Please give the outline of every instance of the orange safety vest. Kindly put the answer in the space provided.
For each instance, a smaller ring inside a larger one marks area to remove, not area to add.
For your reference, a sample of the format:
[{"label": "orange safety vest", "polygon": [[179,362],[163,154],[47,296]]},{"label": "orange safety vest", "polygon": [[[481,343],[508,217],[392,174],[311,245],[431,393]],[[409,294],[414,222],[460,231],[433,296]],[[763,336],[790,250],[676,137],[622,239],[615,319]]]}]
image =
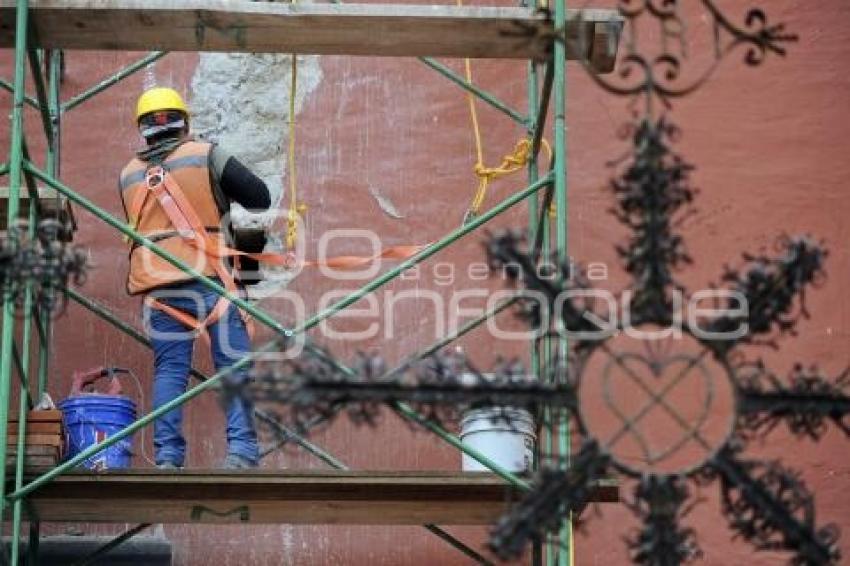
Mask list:
[{"label": "orange safety vest", "polygon": [[[239,291],[230,269],[225,262],[225,258],[247,255],[227,247],[220,225],[221,215],[215,200],[209,175],[211,144],[192,141],[187,141],[176,148],[161,164],[153,165],[134,157],[121,173],[120,182],[122,200],[130,226],[197,271],[208,276],[217,276],[228,291],[234,294]],[[142,293],[161,286],[192,280],[192,275],[181,270],[143,246],[134,245],[131,249],[127,288],[130,294]],[[228,299],[221,297],[206,318],[201,321],[148,295],[145,300],[148,305],[163,311],[206,337],[206,328],[218,320],[226,311],[230,304]],[[247,316],[242,314],[248,324]]]},{"label": "orange safety vest", "polygon": [[[120,177],[121,195],[130,226],[141,234],[204,275],[215,276],[218,270],[211,262],[212,258],[189,242],[174,224],[146,183],[146,174],[151,165],[135,157],[123,170]],[[215,200],[210,180],[209,163],[211,144],[192,141],[187,141],[172,152],[161,165],[180,187],[189,203],[211,236],[224,242],[220,227],[221,215]],[[133,244],[130,251],[127,290],[133,295],[149,291],[155,288],[191,280],[191,275],[179,269],[144,246]]]}]

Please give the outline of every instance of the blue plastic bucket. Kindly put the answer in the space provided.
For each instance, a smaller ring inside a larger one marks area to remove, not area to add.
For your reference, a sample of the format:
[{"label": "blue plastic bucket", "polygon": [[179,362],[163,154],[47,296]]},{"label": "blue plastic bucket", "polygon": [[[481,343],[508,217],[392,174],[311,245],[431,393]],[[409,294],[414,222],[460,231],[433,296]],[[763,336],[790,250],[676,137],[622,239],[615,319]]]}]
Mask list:
[{"label": "blue plastic bucket", "polygon": [[[58,404],[63,413],[65,429],[66,459],[70,459],[91,446],[101,442],[127,426],[136,419],[136,404],[127,397],[101,394],[83,394],[65,399]],[[127,468],[131,466],[132,452],[132,434],[106,449],[83,461],[82,466],[88,469],[97,470]]]}]

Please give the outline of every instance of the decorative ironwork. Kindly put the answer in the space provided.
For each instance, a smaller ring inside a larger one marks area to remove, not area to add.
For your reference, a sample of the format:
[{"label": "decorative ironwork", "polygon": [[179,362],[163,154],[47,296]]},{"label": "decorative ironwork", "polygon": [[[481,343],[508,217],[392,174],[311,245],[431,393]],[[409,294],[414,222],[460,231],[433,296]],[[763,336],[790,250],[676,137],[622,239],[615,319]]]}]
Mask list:
[{"label": "decorative ironwork", "polygon": [[684,506],[689,496],[686,481],[679,476],[657,476],[651,475],[645,477],[637,484],[633,502],[627,505],[633,513],[643,521],[643,527],[636,533],[627,538],[627,543],[631,551],[631,559],[634,564],[650,566],[662,566],[688,563],[703,556],[696,542],[696,534],[694,529],[680,526],[681,519],[689,512],[690,508]]},{"label": "decorative ironwork", "polygon": [[[660,539],[659,521],[679,522],[687,478],[702,481],[720,478],[727,505],[722,509],[735,530],[759,549],[791,551],[793,564],[838,564],[837,530],[834,526],[816,527],[811,509],[811,498],[800,480],[789,472],[757,463],[744,465],[733,457],[742,437],[767,433],[783,421],[793,433],[818,440],[830,421],[847,433],[847,372],[832,383],[814,372],[796,368],[785,386],[758,364],[734,363],[742,344],[775,347],[777,338],[792,334],[799,317],[808,315],[804,305],[805,289],[823,279],[824,250],[807,238],[782,237],[778,256],[744,255],[749,265],[743,275],[728,268],[722,279],[730,296],[747,305],[724,303],[716,305],[722,315],[692,324],[683,320],[670,291],[686,291],[672,278],[673,268],[689,261],[679,238],[671,229],[671,218],[680,206],[659,207],[656,198],[634,198],[637,222],[619,208],[617,217],[633,231],[628,245],[618,249],[626,270],[634,277],[629,324],[619,321],[614,332],[587,336],[578,331],[604,330],[605,314],[591,304],[556,300],[575,286],[571,282],[541,277],[520,238],[503,234],[492,237],[487,247],[492,264],[518,266],[504,271],[512,279],[545,295],[562,331],[570,332],[572,352],[568,381],[576,386],[574,417],[582,435],[594,440],[615,471],[639,480],[637,501],[629,506],[645,524],[642,531],[628,539],[635,564],[681,564],[696,555],[694,532],[670,524]],[[650,445],[651,427],[641,428],[645,419],[653,410],[668,415],[673,423],[668,429],[680,429],[680,435],[659,450]],[[667,397],[682,383],[695,377],[688,396],[704,395],[697,411],[686,415]],[[701,432],[708,419],[716,417],[718,396],[723,383],[727,388],[728,420],[711,439]],[[588,418],[586,397],[603,398],[604,408],[617,426],[608,434]],[[622,409],[613,394],[628,382],[646,399],[632,411]],[[489,542],[499,556],[517,556],[518,547],[503,530]],[[630,437],[640,449],[637,460],[619,455],[617,443]],[[634,164],[643,159],[646,139],[659,140],[663,134],[635,136]],[[688,452],[701,455],[675,469],[663,469],[662,464]],[[650,175],[662,180],[669,169],[662,159],[654,159]],[[558,532],[549,515],[541,512],[536,518],[548,533]],[[615,194],[622,195],[627,182],[622,178],[611,183]],[[526,308],[518,315],[532,324],[543,318],[528,316]],[[622,175],[631,181],[633,168],[628,166]],[[636,330],[645,332],[645,338],[628,337]],[[673,350],[665,334],[677,338]],[[680,196],[689,191],[679,183]],[[585,391],[596,383],[600,391]],[[644,226],[642,219],[658,217]],[[658,182],[669,191],[673,184]],[[587,381],[586,374],[601,378]],[[678,204],[690,202],[684,195]]]},{"label": "decorative ironwork", "polygon": [[[297,423],[327,421],[345,409],[356,423],[374,424],[382,404],[410,403],[437,423],[457,418],[461,411],[476,404],[530,407],[536,415],[569,413],[584,441],[577,454],[552,456],[561,463],[569,459],[569,469],[543,467],[531,489],[494,526],[487,546],[498,558],[517,558],[531,541],[542,541],[557,533],[566,517],[586,504],[594,481],[615,472],[637,483],[629,506],[643,526],[626,539],[633,563],[664,566],[686,563],[700,555],[694,530],[681,524],[690,510],[688,482],[720,484],[724,513],[734,531],[758,550],[788,551],[794,565],[832,565],[840,562],[837,527],[817,525],[812,495],[798,476],[778,464],[744,460],[739,457],[751,437],[766,435],[783,422],[795,436],[819,440],[831,423],[850,436],[848,387],[850,371],[830,381],[815,368],[796,367],[784,382],[758,362],[747,362],[742,347],[776,347],[779,339],[793,334],[799,318],[808,316],[804,293],[824,279],[825,249],[809,237],[781,237],[776,255],[744,254],[745,267],[722,272],[713,316],[683,316],[683,303],[688,294],[676,274],[692,262],[678,229],[691,213],[696,191],[689,183],[693,167],[671,149],[681,133],[661,109],[701,87],[727,54],[743,46],[747,65],[758,66],[770,55],[785,55],[785,44],[797,39],[756,9],[749,11],[740,26],[732,23],[712,0],[701,0],[714,34],[714,56],[706,69],[686,77],[682,63],[688,58],[684,16],[677,0],[619,0],[619,8],[629,30],[618,76],[625,84],[615,84],[591,72],[593,79],[609,92],[629,98],[637,118],[620,133],[632,145],[629,157],[610,163],[615,172],[609,187],[617,203],[611,214],[631,231],[629,239],[616,250],[632,283],[619,297],[624,313],[611,313],[611,302],[597,300],[588,281],[564,264],[538,255],[516,231],[493,234],[485,244],[489,265],[523,289],[517,315],[543,337],[569,335],[569,360],[554,359],[541,373],[550,381],[528,382],[522,368],[512,364],[495,369],[493,380],[470,368],[467,361],[446,355],[388,372],[377,358],[360,357],[353,377],[310,355],[261,372],[254,387],[257,400],[279,401],[292,406]],[[655,53],[642,50],[638,37],[659,40]],[[649,425],[654,416],[669,420],[664,427]],[[644,32],[654,21],[655,33]]]},{"label": "decorative ironwork", "polygon": [[793,435],[817,441],[827,432],[830,421],[846,435],[850,437],[850,396],[847,392],[850,387],[850,369],[846,369],[833,381],[821,374],[817,367],[805,368],[798,363],[784,382],[765,369],[763,363],[759,362],[741,369],[737,374],[741,376],[739,394],[739,427],[744,435],[763,436],[769,433],[779,424],[784,423]]},{"label": "decorative ironwork", "polygon": [[[798,40],[796,35],[787,33],[784,24],[771,24],[763,10],[755,8],[748,11],[741,24],[736,24],[711,0],[699,0],[711,25],[713,48],[713,57],[704,69],[687,75],[684,70],[684,62],[689,60],[686,32],[688,25],[682,13],[682,3],[677,0],[619,0],[619,12],[626,20],[624,44],[625,52],[618,62],[617,82],[607,79],[593,71],[589,64],[584,63],[589,75],[601,88],[615,95],[631,98],[634,110],[649,117],[656,115],[659,103],[663,110],[671,109],[673,100],[692,94],[708,81],[724,58],[740,48],[745,50],[744,62],[751,66],[759,66],[771,55],[786,56],[785,44]],[[658,49],[647,49],[647,38],[657,41]],[[582,50],[587,39],[580,34],[577,39]],[[642,101],[642,111],[637,110]]]},{"label": "decorative ironwork", "polygon": [[559,320],[563,325],[563,329],[574,334],[605,332],[594,315],[592,296],[584,302],[568,296],[569,292],[590,288],[589,283],[580,272],[576,273],[568,263],[559,262],[553,254],[541,265],[535,252],[525,249],[525,238],[519,231],[503,230],[490,237],[485,246],[489,266],[492,271],[502,273],[506,279],[517,285],[522,285],[528,292],[519,295],[517,306],[519,316],[532,328],[544,335],[547,330],[544,326],[553,320]]},{"label": "decorative ironwork", "polygon": [[835,524],[818,528],[815,522],[814,499],[798,475],[774,462],[741,461],[737,455],[739,448],[734,442],[718,455],[706,471],[707,476],[720,476],[723,512],[727,517],[732,529],[759,550],[794,550],[790,564],[812,566],[839,563],[840,555],[837,543],[839,533]]},{"label": "decorative ironwork", "polygon": [[47,219],[39,222],[36,228],[34,238],[29,238],[25,227],[21,225],[11,228],[0,241],[0,289],[5,297],[12,297],[17,312],[22,313],[26,306],[26,290],[30,288],[33,308],[56,317],[63,312],[67,299],[61,290],[71,282],[78,286],[84,284],[88,268],[86,252],[78,247],[67,244],[66,226],[55,219]]},{"label": "decorative ironwork", "polygon": [[617,251],[624,263],[625,270],[633,277],[631,310],[636,325],[646,320],[669,322],[672,318],[673,304],[669,292],[670,288],[682,288],[674,280],[672,271],[692,261],[685,249],[682,237],[674,232],[673,225],[679,218],[680,209],[692,202],[695,191],[688,186],[689,174],[694,168],[669,149],[667,140],[675,138],[679,133],[677,128],[662,118],[657,123],[641,122],[632,131],[634,154],[632,161],[621,175],[610,182],[618,205],[611,211],[618,221],[629,228],[632,234],[626,246],[617,246]]},{"label": "decorative ironwork", "polygon": [[609,458],[594,441],[587,441],[572,459],[568,470],[545,467],[538,472],[532,489],[500,519],[491,531],[488,547],[499,559],[507,560],[519,557],[530,542],[543,539],[548,532],[557,531],[565,517],[589,504],[595,480],[605,476],[609,463]]},{"label": "decorative ironwork", "polygon": [[[582,61],[591,78],[603,89],[615,95],[631,98],[636,112],[638,102],[643,102],[642,114],[653,117],[658,102],[665,111],[672,107],[672,100],[684,97],[696,91],[708,81],[726,57],[740,48],[745,50],[744,61],[748,66],[760,66],[769,55],[786,56],[786,44],[798,41],[797,35],[786,32],[785,24],[771,24],[764,10],[753,8],[748,11],[740,24],[735,23],[711,0],[700,0],[689,4],[702,6],[711,25],[713,56],[704,69],[688,77],[684,71],[684,63],[690,59],[686,37],[688,25],[682,14],[682,3],[678,0],[618,0],[618,11],[626,23],[613,21],[608,25],[624,29],[626,33],[623,43],[626,52],[618,60],[617,82],[604,78],[593,69],[589,61]],[[541,17],[541,24],[530,25],[522,22],[515,22],[514,29],[503,33],[507,37],[524,40],[523,44],[541,45],[540,54],[549,55],[554,41],[564,42],[572,47],[575,53],[590,53],[588,41],[592,41],[593,31],[570,34],[567,29],[554,29],[551,8],[541,8],[536,11]],[[660,47],[649,52],[646,48],[645,36],[655,40]],[[609,37],[616,38],[620,33],[610,33]]]},{"label": "decorative ironwork", "polygon": [[[744,254],[744,258],[750,265],[744,274],[727,267],[722,279],[735,294],[726,307],[740,314],[718,317],[711,325],[710,332],[725,334],[745,324],[749,331],[740,338],[740,342],[753,342],[757,336],[767,335],[774,331],[780,334],[794,334],[794,329],[800,317],[807,317],[808,313],[805,307],[805,291],[807,286],[815,284],[824,277],[823,262],[828,254],[823,248],[806,237],[781,237],[778,244],[783,253],[778,257]],[[713,342],[714,349],[727,350],[736,345],[738,340],[727,340]],[[800,310],[796,316],[791,313],[796,296],[800,298]],[[747,307],[746,314],[741,313],[741,300],[742,296]],[[768,340],[764,344],[775,345],[774,341]]]},{"label": "decorative ironwork", "polygon": [[[291,408],[287,419],[300,430],[308,430],[330,422],[343,412],[356,424],[376,425],[383,406],[403,402],[409,404],[432,423],[455,423],[464,411],[476,407],[524,408],[541,419],[544,407],[573,407],[576,393],[570,385],[542,382],[530,377],[518,363],[503,363],[491,373],[484,374],[473,368],[461,354],[433,355],[418,363],[388,371],[380,357],[360,354],[353,365],[354,375],[341,371],[326,351],[314,349],[293,360],[259,366],[248,389],[237,387],[232,393],[249,396],[254,402],[286,404]],[[510,410],[502,414],[494,413],[494,418],[510,423]]]}]

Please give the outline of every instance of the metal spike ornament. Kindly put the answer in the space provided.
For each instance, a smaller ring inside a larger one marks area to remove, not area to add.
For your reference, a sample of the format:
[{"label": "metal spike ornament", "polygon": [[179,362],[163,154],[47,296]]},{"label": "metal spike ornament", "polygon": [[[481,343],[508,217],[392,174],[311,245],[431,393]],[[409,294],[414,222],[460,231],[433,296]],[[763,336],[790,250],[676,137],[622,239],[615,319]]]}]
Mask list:
[{"label": "metal spike ornament", "polygon": [[720,477],[722,510],[733,530],[757,549],[774,551],[795,550],[789,563],[795,566],[814,566],[838,564],[841,558],[837,545],[839,533],[835,525],[817,526],[815,521],[814,498],[796,473],[775,462],[746,461],[739,458],[740,445],[731,443],[718,453],[704,472],[707,478]]},{"label": "metal spike ornament", "polygon": [[[340,370],[329,352],[315,348],[294,359],[260,366],[255,370],[255,379],[246,387],[229,393],[248,397],[255,402],[288,405],[288,414],[280,417],[303,432],[329,423],[344,412],[355,424],[377,425],[383,407],[401,403],[408,403],[427,420],[438,424],[456,422],[465,410],[478,406],[523,408],[542,419],[544,407],[570,407],[575,404],[574,389],[568,385],[543,382],[530,378],[521,365],[514,363],[499,364],[492,373],[483,374],[470,365],[460,353],[432,355],[418,362],[387,370],[381,357],[359,354],[353,366],[354,375]],[[509,420],[511,412],[505,410],[503,418],[497,412],[494,417]]]},{"label": "metal spike ornament", "polygon": [[[656,118],[657,102],[669,110],[672,100],[695,91],[714,72],[717,62],[737,45],[748,45],[746,63],[758,66],[769,53],[784,55],[783,43],[794,39],[780,26],[768,25],[766,16],[759,10],[750,11],[743,27],[735,27],[710,0],[701,0],[714,22],[716,61],[690,84],[683,79],[684,25],[677,1],[621,0],[620,7],[631,34],[618,76],[632,84],[617,86],[592,75],[608,92],[632,98],[632,109],[644,109],[622,133],[631,141],[632,152],[610,184],[616,200],[612,213],[632,234],[617,251],[633,283],[620,297],[624,312],[622,321],[601,305],[573,300],[553,301],[547,308],[569,338],[571,350],[568,381],[576,386],[575,418],[582,437],[608,465],[591,469],[583,447],[565,472],[542,471],[534,487],[494,529],[489,543],[498,557],[517,558],[526,544],[560,528],[549,510],[527,511],[556,485],[560,485],[561,518],[582,507],[572,480],[584,478],[588,485],[612,470],[638,481],[633,501],[627,505],[644,526],[626,539],[634,564],[672,565],[687,563],[700,555],[694,530],[681,524],[687,512],[688,482],[720,482],[723,513],[733,530],[759,550],[789,551],[791,565],[839,564],[837,527],[816,524],[813,497],[799,476],[777,464],[740,459],[749,439],[765,435],[782,423],[796,436],[819,440],[831,423],[848,435],[848,371],[831,381],[816,368],[797,367],[785,382],[766,370],[762,361],[745,362],[741,346],[776,347],[780,338],[794,335],[798,320],[807,317],[804,292],[824,279],[825,249],[808,237],[780,237],[777,255],[745,254],[742,269],[725,268],[714,317],[682,320],[683,302],[690,297],[674,275],[693,261],[675,228],[689,215],[696,192],[688,184],[693,167],[670,149],[681,133],[664,114]],[[543,280],[536,271],[534,256],[514,234],[498,234],[488,244],[489,261],[497,267],[516,266],[503,272],[523,287],[540,292],[547,298],[569,296],[575,282]],[[662,51],[653,57],[637,51],[637,26],[648,21],[657,23]],[[519,316],[536,328],[545,321],[541,306],[520,310]]]},{"label": "metal spike ornament", "polygon": [[[614,215],[633,232],[618,252],[633,282],[620,298],[629,319],[612,322],[611,313],[586,302],[554,300],[547,307],[571,341],[568,382],[575,385],[574,416],[581,436],[588,439],[608,464],[591,469],[580,451],[567,471],[542,471],[533,488],[492,532],[490,545],[500,558],[514,558],[541,533],[527,526],[537,524],[555,534],[558,527],[550,509],[529,517],[534,502],[559,482],[562,487],[559,511],[562,518],[584,506],[572,482],[584,478],[588,487],[611,471],[640,481],[630,508],[643,523],[643,529],[627,538],[634,564],[683,565],[699,555],[694,530],[681,525],[688,481],[720,480],[724,514],[734,530],[760,550],[790,551],[792,564],[838,564],[837,528],[815,524],[812,495],[798,476],[777,465],[739,460],[747,439],[764,436],[782,422],[797,436],[819,440],[830,422],[847,434],[850,409],[846,373],[832,381],[815,369],[796,368],[786,384],[767,371],[762,362],[740,362],[742,345],[775,348],[780,337],[793,336],[798,321],[809,314],[802,303],[806,290],[823,279],[824,250],[808,238],[781,237],[777,256],[744,254],[748,265],[739,271],[728,268],[721,279],[726,282],[716,317],[682,320],[683,287],[673,275],[690,261],[681,238],[672,228],[675,215],[688,213],[680,208],[691,200],[683,162],[668,149],[673,129],[666,120],[640,123],[633,131],[634,156],[611,185],[618,202]],[[491,264],[535,265],[518,238],[498,233],[488,245]],[[506,275],[527,289],[546,290],[545,297],[568,297],[572,283],[543,280],[534,269],[505,270]],[[519,313],[530,324],[546,317],[528,318],[526,308]]]},{"label": "metal spike ornament", "polygon": [[81,248],[67,244],[68,238],[63,224],[55,219],[45,219],[37,224],[34,237],[28,237],[26,227],[22,225],[11,228],[0,240],[0,291],[4,299],[12,299],[17,314],[23,314],[27,306],[27,290],[30,290],[30,308],[56,317],[64,311],[66,297],[62,291],[68,284],[83,285],[88,269],[87,253]]},{"label": "metal spike ornament", "polygon": [[491,530],[488,547],[499,559],[508,560],[519,557],[528,544],[535,540],[542,540],[548,532],[556,532],[570,511],[582,508],[588,504],[597,479],[606,477],[610,462],[609,456],[601,451],[596,441],[587,441],[572,459],[569,470],[545,466],[538,472],[534,486],[511,511],[503,516]]},{"label": "metal spike ornament", "polygon": [[792,435],[817,441],[825,435],[830,423],[850,438],[850,369],[846,369],[837,377],[832,379],[822,374],[816,366],[805,368],[801,364],[796,365],[785,380],[781,380],[765,368],[761,361],[754,364],[743,364],[738,371],[740,396],[738,401],[739,427],[747,437],[764,437],[780,424],[785,424],[787,429]]},{"label": "metal spike ornament", "polygon": [[[673,100],[695,91],[715,70],[722,57],[744,45],[747,65],[760,65],[768,54],[785,55],[784,44],[795,39],[758,10],[749,11],[742,26],[735,26],[711,0],[700,0],[714,31],[715,60],[694,79],[685,80],[685,23],[677,0],[619,0],[619,11],[629,25],[619,76],[626,84],[616,85],[590,75],[609,92],[630,98],[636,118],[622,133],[632,146],[628,160],[617,162],[610,189],[615,201],[612,214],[631,234],[617,252],[632,282],[616,301],[594,300],[589,282],[572,276],[569,267],[556,264],[543,276],[536,243],[530,250],[518,232],[494,234],[486,244],[489,265],[532,293],[520,294],[518,315],[541,336],[566,333],[570,347],[568,360],[556,360],[543,370],[552,384],[515,379],[526,372],[514,365],[497,368],[495,381],[471,370],[468,361],[440,355],[421,364],[408,363],[388,373],[376,358],[362,357],[352,376],[312,353],[258,374],[254,398],[290,405],[302,426],[331,419],[345,409],[356,423],[375,424],[380,404],[411,403],[434,421],[455,420],[461,410],[481,402],[528,407],[537,415],[570,413],[584,442],[566,469],[542,467],[532,485],[492,529],[487,547],[500,559],[516,559],[530,543],[556,535],[565,519],[585,507],[595,482],[616,473],[636,483],[632,500],[626,504],[643,525],[625,538],[634,564],[676,566],[701,556],[695,529],[682,524],[690,511],[688,483],[719,485],[724,516],[733,530],[757,550],[785,551],[793,565],[839,565],[838,528],[817,524],[813,496],[798,475],[777,463],[742,458],[749,439],[765,436],[781,424],[798,437],[819,440],[831,424],[850,436],[848,372],[830,380],[814,366],[797,366],[786,381],[778,379],[761,360],[747,361],[743,348],[776,348],[780,339],[793,335],[798,322],[809,315],[804,302],[806,291],[823,280],[826,250],[810,237],[780,237],[777,254],[743,254],[744,266],[723,271],[712,314],[683,317],[683,302],[692,298],[676,275],[693,261],[677,228],[691,212],[696,192],[689,183],[693,167],[671,149],[681,132],[658,108],[669,109]],[[650,37],[661,52],[640,53],[638,37]],[[656,27],[654,32],[637,31],[647,23]],[[624,306],[622,315],[612,311],[611,303]]]},{"label": "metal spike ornament", "polygon": [[689,496],[686,482],[681,477],[649,475],[643,478],[636,486],[633,502],[627,505],[643,522],[643,527],[626,539],[630,550],[632,563],[647,566],[663,566],[687,563],[702,556],[696,541],[696,534],[694,529],[680,526],[681,519],[689,510],[683,507]]}]

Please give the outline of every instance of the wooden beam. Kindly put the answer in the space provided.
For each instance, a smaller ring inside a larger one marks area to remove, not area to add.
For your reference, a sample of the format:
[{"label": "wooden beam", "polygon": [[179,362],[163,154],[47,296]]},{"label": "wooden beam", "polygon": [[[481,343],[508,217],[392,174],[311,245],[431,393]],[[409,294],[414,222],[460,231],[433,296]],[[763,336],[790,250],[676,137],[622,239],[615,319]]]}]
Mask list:
[{"label": "wooden beam", "polygon": [[[256,471],[194,470],[177,471],[138,469],[96,473],[76,472],[62,476],[34,492],[27,500],[33,512],[41,521],[188,523],[224,523],[413,525],[431,523],[450,525],[493,523],[505,510],[507,501],[520,495],[491,474],[438,472],[364,472],[260,470]],[[594,500],[618,501],[618,485],[609,479],[599,483]]]},{"label": "wooden beam", "polygon": [[[57,192],[51,188],[39,186],[38,190],[41,218],[56,218],[63,222],[70,222],[71,226],[76,230],[76,223],[71,206],[66,197],[61,195],[57,196]],[[10,190],[8,186],[0,186],[0,230],[7,230],[7,218],[8,202]],[[22,186],[20,191],[19,216],[22,220],[28,219],[31,201],[28,190]]]},{"label": "wooden beam", "polygon": [[[47,187],[38,187],[40,219],[50,218],[57,219],[64,224],[68,223],[71,227],[71,232],[76,231],[77,227],[76,220],[70,203],[67,198],[61,195],[57,199],[57,191]],[[7,231],[7,216],[9,192],[9,187],[0,187],[0,231]],[[20,220],[28,220],[31,203],[28,190],[22,186],[20,193],[20,200],[19,205],[20,209],[19,216]],[[73,234],[67,234],[66,238],[71,238]]]},{"label": "wooden beam", "polygon": [[[377,56],[433,56],[487,58],[543,58],[551,46],[552,24],[529,8],[429,5],[290,3],[213,0],[30,0],[30,18],[34,26],[35,47],[70,49],[267,52]],[[577,42],[568,42],[568,58],[588,57],[595,34],[619,33],[619,25],[608,26],[608,22],[622,22],[616,10],[584,9],[570,11],[567,37],[573,40],[583,33],[587,53],[576,53]],[[14,0],[0,0],[0,48],[14,45]]]},{"label": "wooden beam", "polygon": [[589,51],[587,58],[592,69],[598,73],[608,73],[614,70],[619,46],[619,39],[622,29],[622,22],[614,21],[608,22],[596,22],[594,25],[594,31],[590,42]]}]

